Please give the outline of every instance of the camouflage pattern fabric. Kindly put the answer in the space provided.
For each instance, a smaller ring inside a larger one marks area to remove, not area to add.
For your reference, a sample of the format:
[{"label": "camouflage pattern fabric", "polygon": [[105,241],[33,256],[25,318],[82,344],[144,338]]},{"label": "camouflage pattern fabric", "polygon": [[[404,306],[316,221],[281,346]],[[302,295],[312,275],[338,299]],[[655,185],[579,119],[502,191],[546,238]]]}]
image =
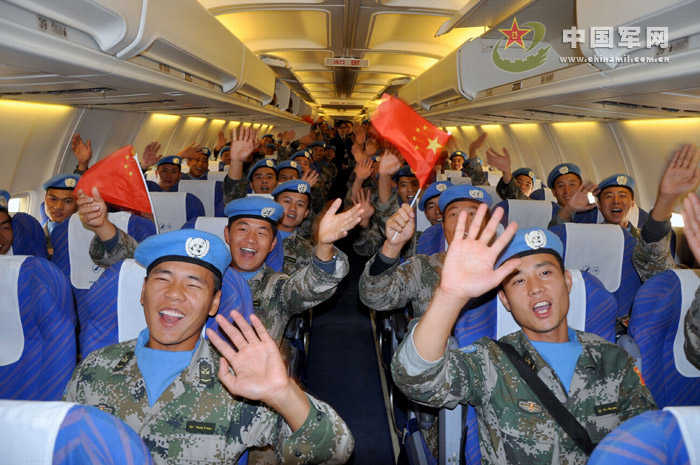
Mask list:
[{"label": "camouflage pattern fabric", "polygon": [[[436,407],[453,407],[459,403],[470,403],[475,407],[479,424],[480,445],[483,464],[584,464],[588,458],[546,411],[533,391],[523,381],[505,353],[490,339],[484,338],[459,350],[446,351],[445,355],[428,369],[421,371],[407,361],[419,356],[414,346],[412,332],[403,341],[392,361],[392,374],[397,386],[412,400]],[[522,332],[522,330],[500,339],[514,346],[547,386],[587,430],[595,445],[622,422],[645,411],[657,409],[655,403],[634,364],[634,360],[622,349],[593,334],[575,331],[583,349],[577,363],[568,394],[552,369],[543,359]]]},{"label": "camouflage pattern fabric", "polygon": [[222,183],[223,204],[226,205],[233,200],[247,197],[247,190],[249,183],[245,175],[239,180],[233,180],[228,175],[224,177],[224,181]]},{"label": "camouflage pattern fabric", "polygon": [[665,237],[658,241],[653,243],[646,242],[643,238],[639,238],[635,246],[632,257],[633,264],[642,282],[644,282],[659,273],[675,268],[675,262],[671,253],[670,246],[671,235],[669,232]]},{"label": "camouflage pattern fabric", "polygon": [[321,163],[321,177],[324,181],[324,185],[329,189],[332,183],[335,179],[337,177],[338,171],[337,167],[331,162],[325,163]]},{"label": "camouflage pattern fabric", "polygon": [[101,267],[106,268],[122,260],[129,258],[133,258],[135,249],[138,245],[137,241],[127,233],[117,227],[117,244],[111,252],[106,251],[102,241],[95,235],[92,239],[89,246],[89,253],[93,262]]},{"label": "camouflage pattern fabric", "polygon": [[[315,224],[317,217],[317,213],[312,210],[314,209],[309,209],[309,213],[303,221],[297,228],[296,234],[300,237],[309,241],[313,238]],[[313,194],[313,187],[312,189],[312,196]]]},{"label": "camouflage pattern fabric", "polygon": [[689,362],[699,369],[700,369],[700,286],[696,292],[695,297],[686,315],[684,324],[685,338],[686,338],[685,343],[684,350]]},{"label": "camouflage pattern fabric", "polygon": [[283,270],[285,274],[290,275],[302,268],[311,264],[313,256],[313,246],[309,241],[299,235],[297,230],[296,231],[283,240],[283,247],[284,255]]},{"label": "camouflage pattern fabric", "polygon": [[497,192],[503,200],[509,199],[526,200],[530,200],[530,197],[526,196],[519,187],[516,182],[513,176],[508,184],[504,183],[502,177],[499,181],[496,188]]},{"label": "camouflage pattern fabric", "polygon": [[385,236],[380,230],[373,217],[368,227],[363,229],[358,227],[359,231],[353,243],[353,250],[359,255],[365,257],[372,257],[379,249],[385,240]]},{"label": "camouflage pattern fabric", "polygon": [[354,442],[347,426],[333,409],[326,404],[309,396],[311,407],[309,414],[303,425],[293,433],[280,415],[266,407],[234,398],[218,380],[219,358],[207,340],[201,340],[189,366],[168,387],[152,407],[149,406],[144,380],[138,368],[134,354],[136,339],[94,351],[77,367],[69,384],[64,400],[97,407],[123,420],[138,433],[148,447],[156,464],[223,463],[235,463],[247,448],[274,445],[279,463],[306,463],[313,462],[344,463],[352,453]]},{"label": "camouflage pattern fabric", "polygon": [[433,292],[438,285],[444,260],[445,253],[441,252],[430,256],[418,254],[402,264],[397,263],[387,270],[377,276],[371,276],[369,272],[372,265],[377,258],[376,254],[367,264],[359,281],[359,292],[361,301],[367,306],[378,311],[385,311],[404,307],[411,301],[415,318],[422,316],[427,309],[433,296]]},{"label": "camouflage pattern fabric", "polygon": [[476,186],[484,185],[488,185],[488,177],[487,173],[483,171],[481,164],[477,161],[479,160],[475,158],[466,160],[463,167],[463,171],[467,176],[471,178],[472,184]]},{"label": "camouflage pattern fabric", "polygon": [[332,296],[341,280],[349,273],[349,264],[347,256],[336,248],[336,267],[333,274],[328,274],[312,262],[291,275],[275,272],[265,264],[248,282],[252,293],[254,312],[266,327],[271,336],[278,344],[284,335],[285,328],[291,316],[302,312],[319,304]]}]

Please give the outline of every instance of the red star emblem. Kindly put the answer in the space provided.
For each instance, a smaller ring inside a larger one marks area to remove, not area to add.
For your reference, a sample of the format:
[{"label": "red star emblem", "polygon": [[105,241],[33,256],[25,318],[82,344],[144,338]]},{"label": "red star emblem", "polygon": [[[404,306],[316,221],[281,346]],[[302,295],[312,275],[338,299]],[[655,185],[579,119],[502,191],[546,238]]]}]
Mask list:
[{"label": "red star emblem", "polygon": [[510,29],[499,29],[499,31],[509,38],[505,46],[506,49],[514,43],[516,43],[524,49],[526,48],[523,42],[523,37],[532,30],[530,29],[519,29],[516,17],[515,19],[514,17],[512,25]]}]

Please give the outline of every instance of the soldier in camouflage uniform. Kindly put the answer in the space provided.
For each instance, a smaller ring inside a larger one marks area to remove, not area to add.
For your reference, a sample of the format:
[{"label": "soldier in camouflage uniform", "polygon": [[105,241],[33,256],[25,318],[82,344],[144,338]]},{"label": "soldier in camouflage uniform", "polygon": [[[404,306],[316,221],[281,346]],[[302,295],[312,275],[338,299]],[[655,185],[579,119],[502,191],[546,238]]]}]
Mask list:
[{"label": "soldier in camouflage uniform", "polygon": [[305,181],[294,179],[278,185],[272,193],[274,200],[285,208],[277,228],[283,239],[283,246],[284,256],[283,269],[284,273],[291,275],[299,269],[312,263],[313,247],[311,243],[299,235],[297,230],[309,215],[310,192],[311,186]]},{"label": "soldier in camouflage uniform", "polygon": [[[700,286],[696,292],[695,297],[685,317],[684,325],[685,339],[684,349],[688,360],[696,367],[700,370]],[[685,236],[696,262],[700,262],[700,201],[695,193],[692,191],[684,201],[685,208],[682,212],[684,223],[684,230]]]},{"label": "soldier in camouflage uniform", "polygon": [[472,185],[488,185],[488,176],[483,170],[481,161],[478,156],[477,150],[485,143],[488,134],[484,132],[474,141],[470,144],[468,157],[462,168],[462,172],[471,179]]},{"label": "soldier in camouflage uniform", "polygon": [[502,177],[498,182],[496,187],[498,193],[503,200],[508,199],[529,200],[532,192],[535,180],[534,172],[529,168],[523,167],[511,172],[511,161],[510,156],[506,148],[503,148],[503,153],[499,154],[494,149],[487,149],[487,162],[492,166],[498,169],[502,172]]},{"label": "soldier in camouflage uniform", "polygon": [[[405,203],[387,222],[387,236],[382,248],[366,265],[360,280],[359,287],[360,298],[364,304],[375,310],[382,311],[405,307],[411,301],[415,317],[420,317],[428,307],[439,281],[445,254],[441,253],[430,255],[416,255],[399,265],[399,254],[406,243],[414,237],[413,231],[415,227],[414,211]],[[440,196],[439,205],[444,214],[443,224],[447,243],[450,244],[453,239],[458,217],[461,211],[467,210],[471,219],[479,206],[484,202],[490,209],[492,201],[488,193],[479,187],[466,185],[448,187]]]},{"label": "soldier in camouflage uniform", "polygon": [[280,341],[290,316],[313,307],[331,297],[339,283],[349,270],[348,260],[345,254],[333,246],[334,242],[342,237],[360,221],[361,207],[357,206],[348,211],[336,215],[342,200],[337,199],[319,223],[318,239],[310,263],[290,275],[275,272],[264,263],[267,256],[275,246],[277,223],[284,210],[280,205],[271,200],[259,197],[249,197],[235,200],[226,206],[225,213],[230,221],[224,233],[230,248],[233,268],[240,272],[249,283],[253,298],[254,312],[262,321],[275,341]]},{"label": "soldier in camouflage uniform", "polygon": [[152,237],[144,241],[136,251],[135,259],[148,270],[142,293],[142,301],[148,327],[134,340],[117,344],[92,352],[76,369],[67,389],[65,400],[98,407],[122,419],[139,434],[149,449],[156,464],[199,463],[235,463],[246,449],[273,445],[279,462],[288,463],[344,463],[352,453],[353,439],[345,423],[328,405],[305,394],[286,376],[281,358],[265,329],[255,317],[251,316],[252,328],[236,311],[231,314],[240,329],[235,329],[225,318],[218,316],[218,322],[236,347],[237,351],[208,329],[209,342],[200,336],[207,317],[218,311],[222,275],[228,266],[228,251],[224,243],[214,235],[194,230],[180,230]]},{"label": "soldier in camouflage uniform", "polygon": [[479,231],[488,208],[481,206],[465,235],[466,214],[462,213],[445,259],[444,273],[428,310],[404,339],[392,362],[392,374],[397,385],[409,398],[434,407],[453,406],[460,402],[475,405],[480,426],[479,433],[482,462],[486,464],[560,463],[565,464],[585,463],[587,456],[554,419],[499,346],[487,337],[458,350],[446,350],[447,340],[462,309],[468,300],[499,286],[499,297],[521,327],[520,331],[506,336],[500,340],[511,345],[564,406],[586,430],[594,444],[625,420],[656,407],[653,399],[631,357],[622,349],[594,335],[568,328],[569,291],[572,283],[570,274],[564,271],[561,256],[563,245],[552,232],[535,228],[516,231],[516,223],[509,225],[504,234],[494,240],[497,227],[503,213],[499,207],[484,229]]}]

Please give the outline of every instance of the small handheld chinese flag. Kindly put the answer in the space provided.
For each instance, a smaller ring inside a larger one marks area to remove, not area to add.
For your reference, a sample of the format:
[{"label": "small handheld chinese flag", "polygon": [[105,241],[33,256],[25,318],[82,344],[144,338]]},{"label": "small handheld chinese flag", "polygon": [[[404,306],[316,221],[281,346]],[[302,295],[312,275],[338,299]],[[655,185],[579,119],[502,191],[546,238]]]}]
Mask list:
[{"label": "small handheld chinese flag", "polygon": [[153,213],[150,199],[139,163],[132,146],[128,145],[119,149],[98,162],[91,167],[82,175],[77,184],[75,191],[81,188],[86,195],[91,195],[93,187],[97,187],[102,198],[108,203],[131,210],[147,213]]},{"label": "small handheld chinese flag", "polygon": [[440,152],[449,139],[450,135],[440,130],[419,115],[406,104],[387,94],[383,94],[383,101],[372,114],[371,121],[374,128],[385,138],[398,148],[415,173],[420,182],[421,189],[424,186],[439,156]]}]

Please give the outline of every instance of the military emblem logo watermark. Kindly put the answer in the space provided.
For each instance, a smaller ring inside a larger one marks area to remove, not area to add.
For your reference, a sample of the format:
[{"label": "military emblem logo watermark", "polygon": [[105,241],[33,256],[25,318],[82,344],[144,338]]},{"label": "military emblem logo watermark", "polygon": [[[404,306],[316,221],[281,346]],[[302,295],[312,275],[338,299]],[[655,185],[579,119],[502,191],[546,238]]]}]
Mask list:
[{"label": "military emblem logo watermark", "polygon": [[530,232],[525,235],[525,239],[526,245],[532,249],[539,249],[545,247],[547,242],[545,234],[539,230],[535,230]]},{"label": "military emblem logo watermark", "polygon": [[[542,23],[532,21],[522,24],[522,30],[515,17],[514,18],[510,29],[499,29],[507,38],[507,42],[503,45],[504,38],[499,40],[493,50],[492,55],[492,59],[495,66],[502,70],[513,73],[517,73],[531,70],[541,66],[547,61],[548,56],[551,46],[540,46],[546,32],[546,28]],[[501,52],[510,48],[514,43],[523,49],[519,53],[523,58],[510,59],[505,57]],[[531,40],[530,44],[527,48],[523,39]]]},{"label": "military emblem logo watermark", "polygon": [[189,257],[194,258],[200,258],[204,257],[208,253],[209,247],[209,241],[205,239],[195,237],[187,238],[186,245],[186,252]]}]

